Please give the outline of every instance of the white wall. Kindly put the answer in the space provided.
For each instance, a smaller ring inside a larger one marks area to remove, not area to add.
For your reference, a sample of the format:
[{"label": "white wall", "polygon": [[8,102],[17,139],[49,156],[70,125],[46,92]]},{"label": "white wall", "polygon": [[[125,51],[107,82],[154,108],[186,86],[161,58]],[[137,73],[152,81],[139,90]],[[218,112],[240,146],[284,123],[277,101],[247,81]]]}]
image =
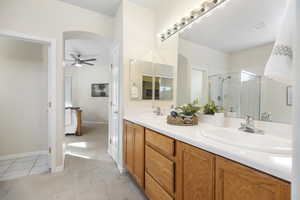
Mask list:
[{"label": "white wall", "polygon": [[[271,112],[272,116],[272,120],[276,122],[288,123],[292,123],[292,106],[288,106],[286,101],[287,97],[287,87],[288,85],[281,83],[265,78],[262,79],[261,108],[261,113],[267,112]],[[263,45],[252,48],[230,53],[229,66],[229,70],[232,72],[240,72],[243,70],[254,73],[263,77],[264,73],[265,66],[270,56],[273,47],[273,43]]]},{"label": "white wall", "polygon": [[0,92],[1,96],[0,105],[0,156],[4,156],[29,152],[42,151],[48,151],[47,112],[47,59],[44,55],[45,49],[42,45],[0,37]]},{"label": "white wall", "polygon": [[91,84],[98,83],[110,83],[110,73],[109,66],[103,65],[94,65],[96,66],[78,68],[72,67],[66,68],[66,74],[72,76],[72,105],[75,107],[81,107],[82,111],[82,117],[83,123],[87,122],[88,123],[107,123],[108,119],[109,97],[91,97]]},{"label": "white wall", "polygon": [[63,56],[63,32],[68,31],[85,31],[95,33],[105,37],[112,38],[113,28],[113,19],[109,17],[59,1],[55,0],[21,0],[23,1],[15,0],[1,0],[0,13],[0,30],[7,30],[19,32],[27,34],[31,34],[35,36],[55,39],[57,43],[57,104],[58,113],[57,114],[56,154],[56,164],[59,168],[63,163],[63,146],[64,120],[64,95],[63,78],[64,76],[62,64]]},{"label": "white wall", "polygon": [[196,68],[207,70],[208,76],[216,74],[225,73],[228,71],[228,61],[229,57],[228,54],[210,48],[205,46],[199,45],[195,43],[183,39],[179,39],[179,48],[178,53],[183,56],[187,58],[188,62],[188,63],[191,67]]},{"label": "white wall", "polygon": [[260,75],[264,75],[264,72],[265,66],[271,54],[272,49],[273,47],[273,43],[263,45],[235,52],[231,52],[229,55],[229,71],[232,72],[240,72],[243,70]]},{"label": "white wall", "polygon": [[129,94],[130,92],[129,88],[130,84],[130,77],[129,73],[130,61],[132,59],[142,60],[152,62],[153,58],[153,54],[155,42],[155,17],[154,12],[147,8],[142,7],[136,4],[129,1],[124,1],[124,27],[123,32],[124,42],[124,59],[123,70],[124,83],[123,87],[124,97],[125,113],[130,112],[144,108],[148,108],[152,106],[152,101],[132,101]]},{"label": "white wall", "polygon": [[208,76],[216,74],[222,74],[228,72],[228,61],[229,57],[228,54],[188,41],[180,38],[179,41],[178,54],[178,87],[177,104],[180,105],[192,102],[193,101],[191,91],[192,93],[192,88],[199,87],[191,84],[192,76],[194,70],[201,70],[203,73],[203,81],[202,90],[204,95],[201,96],[199,100],[201,105],[205,105],[208,100],[208,83],[207,85]]},{"label": "white wall", "polygon": [[204,1],[205,0],[164,0],[163,2],[162,0],[160,5],[156,11],[157,15],[157,33],[160,33],[171,27],[176,23],[181,21],[182,18],[189,15],[191,10],[196,9],[194,8],[199,8]]}]

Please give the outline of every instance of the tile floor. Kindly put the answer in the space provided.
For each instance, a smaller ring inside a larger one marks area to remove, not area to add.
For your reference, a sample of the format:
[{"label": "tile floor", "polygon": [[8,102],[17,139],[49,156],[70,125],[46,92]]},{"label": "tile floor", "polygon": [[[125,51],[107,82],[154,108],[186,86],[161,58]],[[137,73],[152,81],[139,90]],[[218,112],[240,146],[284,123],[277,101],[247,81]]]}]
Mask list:
[{"label": "tile floor", "polygon": [[4,181],[0,181],[0,199],[3,200],[85,200],[147,200],[145,196],[136,185],[134,181],[126,174],[120,174],[115,164],[106,152],[107,142],[107,126],[102,125],[97,127],[84,127],[85,136],[79,137],[72,136],[66,138],[67,148],[69,155],[66,156],[65,163],[65,168],[63,172],[57,173],[53,173],[39,174],[11,180]]},{"label": "tile floor", "polygon": [[14,159],[4,160],[0,160],[0,181],[9,180],[35,174],[45,173],[49,172],[49,167],[48,163],[49,157],[48,155],[40,154],[41,155],[37,155],[24,157]]}]

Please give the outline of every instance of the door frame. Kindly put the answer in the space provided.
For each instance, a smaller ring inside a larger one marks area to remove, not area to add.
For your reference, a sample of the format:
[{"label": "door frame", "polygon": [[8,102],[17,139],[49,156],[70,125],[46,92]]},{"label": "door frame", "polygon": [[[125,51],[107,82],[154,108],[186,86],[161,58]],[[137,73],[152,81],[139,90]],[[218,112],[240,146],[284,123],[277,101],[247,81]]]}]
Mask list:
[{"label": "door frame", "polygon": [[48,144],[50,156],[50,163],[51,173],[57,172],[56,167],[56,132],[57,128],[56,121],[56,104],[57,106],[56,97],[56,93],[57,89],[56,80],[57,80],[56,75],[56,39],[43,38],[28,34],[17,32],[4,30],[0,30],[0,36],[12,38],[18,40],[26,41],[40,44],[47,45],[48,49],[48,106]]},{"label": "door frame", "polygon": [[[120,45],[118,44],[114,44],[110,50],[111,54],[111,75],[112,77],[110,87],[111,85],[110,94],[110,107],[109,112],[110,110],[109,119],[109,123],[108,152],[115,162],[120,172],[124,171],[123,170],[122,163],[121,164],[122,158],[122,125],[121,127],[122,122],[121,97],[122,88],[121,87],[121,83],[122,79],[121,78],[121,68],[120,49]],[[113,74],[113,58],[116,51],[118,52],[118,64],[119,70],[118,79],[119,77],[118,85],[119,89],[118,90],[118,104],[119,102],[118,109],[118,119],[119,117],[118,126],[118,133],[115,133],[115,137],[117,137],[117,142],[116,147],[112,147],[111,144],[110,139],[112,135],[112,131],[113,127],[112,128],[113,122],[112,124],[113,115],[117,114],[112,109],[113,98],[112,94]],[[112,152],[112,148],[114,148],[114,152]]]}]

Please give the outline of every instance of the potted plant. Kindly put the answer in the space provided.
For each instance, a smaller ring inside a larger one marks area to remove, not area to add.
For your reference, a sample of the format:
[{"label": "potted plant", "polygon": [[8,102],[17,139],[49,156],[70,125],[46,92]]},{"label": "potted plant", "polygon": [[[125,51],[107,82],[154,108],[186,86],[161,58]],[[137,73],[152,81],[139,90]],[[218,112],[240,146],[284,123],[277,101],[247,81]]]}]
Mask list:
[{"label": "potted plant", "polygon": [[217,111],[218,110],[217,106],[216,106],[214,101],[209,101],[204,107],[204,111],[203,109],[204,114],[209,115],[214,115]]},{"label": "potted plant", "polygon": [[198,123],[198,118],[197,114],[201,109],[201,107],[197,105],[199,105],[198,99],[192,102],[192,103],[176,107],[177,108],[173,111],[172,111],[170,115],[168,116],[167,121],[169,124],[178,125],[197,125]]},{"label": "potted plant", "polygon": [[225,121],[224,108],[221,106],[219,106],[215,105],[214,101],[209,101],[204,107],[204,114],[210,115],[214,115],[214,119],[215,125],[220,127],[224,127]]}]

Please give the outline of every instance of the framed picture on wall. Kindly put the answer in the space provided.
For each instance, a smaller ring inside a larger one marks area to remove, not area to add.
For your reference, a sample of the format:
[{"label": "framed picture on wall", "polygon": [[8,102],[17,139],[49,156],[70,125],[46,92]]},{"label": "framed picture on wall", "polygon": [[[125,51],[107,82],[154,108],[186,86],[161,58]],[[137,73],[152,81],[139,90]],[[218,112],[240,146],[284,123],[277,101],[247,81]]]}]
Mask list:
[{"label": "framed picture on wall", "polygon": [[103,84],[92,84],[91,87],[91,96],[94,97],[108,97],[109,95],[109,84],[107,83]]},{"label": "framed picture on wall", "polygon": [[293,100],[292,90],[292,86],[288,86],[287,89],[287,104],[288,106],[292,106],[293,102],[292,100]]}]

